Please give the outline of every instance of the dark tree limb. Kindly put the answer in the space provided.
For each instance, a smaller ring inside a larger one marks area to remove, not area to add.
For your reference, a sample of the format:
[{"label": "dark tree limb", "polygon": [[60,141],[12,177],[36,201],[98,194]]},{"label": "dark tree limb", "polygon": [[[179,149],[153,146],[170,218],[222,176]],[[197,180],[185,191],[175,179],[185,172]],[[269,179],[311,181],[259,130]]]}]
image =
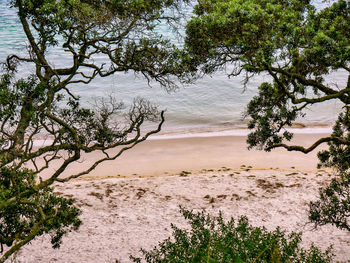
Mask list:
[{"label": "dark tree limb", "polygon": [[265,149],[268,151],[275,148],[284,148],[288,151],[297,151],[302,152],[306,154],[312,151],[318,147],[320,145],[327,142],[337,142],[346,145],[350,145],[350,141],[348,141],[342,138],[336,137],[334,137],[330,136],[332,137],[327,137],[321,138],[311,145],[310,147],[306,148],[302,146],[291,145],[287,145],[282,143],[273,145]]}]

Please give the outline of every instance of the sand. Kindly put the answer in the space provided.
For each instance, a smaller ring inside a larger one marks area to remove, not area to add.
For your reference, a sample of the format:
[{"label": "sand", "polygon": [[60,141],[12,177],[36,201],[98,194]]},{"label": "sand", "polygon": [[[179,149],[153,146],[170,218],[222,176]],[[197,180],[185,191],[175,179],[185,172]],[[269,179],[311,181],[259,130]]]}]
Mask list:
[{"label": "sand", "polygon": [[[217,169],[223,166],[238,168],[242,165],[251,166],[261,169],[279,168],[287,171],[291,166],[304,171],[315,172],[318,161],[316,155],[316,151],[306,155],[299,152],[288,152],[283,149],[276,149],[270,152],[259,151],[255,149],[251,150],[247,150],[246,140],[246,136],[217,136],[213,137],[198,137],[165,139],[157,140],[157,137],[152,138],[123,153],[116,161],[105,162],[89,174],[90,177],[123,176],[155,176],[178,173],[183,170],[194,171],[198,171],[202,169]],[[90,166],[99,157],[99,153],[94,153],[87,155],[83,155],[80,161],[76,163],[66,170],[65,176],[78,173]],[[293,143],[309,146],[316,140],[327,134],[296,134]],[[110,151],[111,155],[117,151]],[[54,165],[51,171],[55,169]]]},{"label": "sand", "polygon": [[[316,229],[308,221],[307,216],[308,202],[316,199],[318,188],[327,184],[332,175],[330,170],[316,170],[317,159],[315,153],[308,155],[277,150],[270,153],[246,150],[245,138],[237,136],[217,137],[151,140],[139,145],[114,162],[106,163],[89,175],[65,184],[56,184],[55,191],[61,195],[75,198],[83,213],[81,217],[83,224],[80,229],[65,236],[61,248],[57,250],[51,249],[48,236],[40,237],[24,248],[17,257],[18,262],[130,262],[129,255],[138,256],[140,248],[150,249],[171,234],[170,223],[182,226],[186,225],[179,211],[179,205],[198,211],[204,210],[213,215],[217,215],[221,210],[225,218],[236,217],[245,214],[253,225],[266,227],[271,230],[279,226],[287,232],[294,231],[303,231],[303,245],[307,247],[312,242],[324,249],[333,244],[337,261],[345,261],[350,259],[350,235],[329,225]],[[321,135],[297,135],[296,141],[309,144]],[[95,156],[85,157],[80,166],[86,165]],[[66,175],[82,168],[78,166],[70,170]]]}]

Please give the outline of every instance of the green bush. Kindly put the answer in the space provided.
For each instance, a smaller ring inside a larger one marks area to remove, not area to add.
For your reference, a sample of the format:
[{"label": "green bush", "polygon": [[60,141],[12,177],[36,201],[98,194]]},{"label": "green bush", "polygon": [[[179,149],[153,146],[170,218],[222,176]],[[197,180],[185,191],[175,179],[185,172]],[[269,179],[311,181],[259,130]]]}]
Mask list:
[{"label": "green bush", "polygon": [[319,194],[320,198],[316,201],[310,203],[309,216],[310,221],[314,223],[317,227],[323,225],[330,223],[340,229],[350,231],[350,173],[344,174],[332,179],[331,183],[326,187],[320,189]]},{"label": "green bush", "polygon": [[[73,230],[77,230],[81,224],[81,220],[77,217],[82,213],[79,209],[75,207],[73,199],[56,196],[51,187],[38,188],[36,182],[36,177],[32,170],[27,169],[17,170],[6,167],[0,169],[0,251],[1,256],[0,262],[6,261],[11,255],[19,250],[24,245],[30,242],[37,237],[48,233],[51,237],[51,241],[53,248],[59,248],[63,235]],[[6,245],[5,250],[4,254],[4,245]]]},{"label": "green bush", "polygon": [[223,219],[221,214],[217,217],[213,217],[203,212],[196,213],[180,208],[181,212],[190,225],[190,230],[181,229],[172,225],[173,232],[172,237],[160,242],[157,247],[150,251],[140,249],[143,255],[141,259],[131,256],[133,262],[163,263],[167,262],[176,263],[204,262],[202,263],[253,262],[308,262],[312,263],[331,262],[333,255],[330,248],[323,252],[318,248],[312,245],[308,250],[300,248],[301,237],[301,233],[292,233],[287,235],[278,228],[270,232],[263,227],[254,227],[250,225],[247,218],[243,216],[237,222],[232,218],[226,222]]}]

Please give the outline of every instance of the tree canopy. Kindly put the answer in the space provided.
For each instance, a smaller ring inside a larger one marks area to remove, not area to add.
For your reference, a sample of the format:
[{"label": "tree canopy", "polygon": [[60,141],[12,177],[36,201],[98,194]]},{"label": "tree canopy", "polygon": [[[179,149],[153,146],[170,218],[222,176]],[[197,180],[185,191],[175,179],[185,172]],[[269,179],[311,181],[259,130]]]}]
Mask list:
[{"label": "tree canopy", "polygon": [[[90,83],[95,77],[106,77],[118,72],[126,72],[130,71],[143,76],[150,82],[155,81],[166,89],[172,89],[176,86],[175,80],[181,78],[184,69],[181,65],[180,52],[177,47],[159,33],[158,27],[165,24],[172,28],[181,18],[181,6],[187,1],[169,0],[113,0],[109,1],[97,0],[10,0],[11,6],[16,9],[19,20],[27,40],[27,51],[8,55],[0,76],[0,245],[3,253],[3,245],[7,245],[0,262],[4,261],[35,237],[44,233],[51,233],[53,247],[58,247],[63,234],[78,227],[81,223],[78,217],[80,211],[73,206],[74,200],[56,196],[53,192],[52,184],[56,182],[64,182],[88,173],[104,161],[114,160],[127,150],[145,140],[152,134],[159,132],[164,121],[164,114],[148,101],[138,98],[129,109],[112,97],[97,102],[96,108],[85,108],[80,105],[79,98],[72,90],[72,83],[77,88]],[[100,151],[103,157],[97,160],[89,167],[81,166],[81,171],[62,178],[63,172],[73,163],[79,160],[83,153],[90,153],[94,151]],[[63,49],[65,66],[56,66],[49,53],[50,49]],[[23,64],[33,69],[30,75],[24,77],[18,72]],[[48,176],[41,178],[42,173],[48,170],[54,160],[59,166]],[[155,122],[155,129],[143,132],[142,126],[145,121]],[[39,147],[35,141],[46,139],[46,144]],[[112,155],[108,150],[118,146],[118,151]]]},{"label": "tree canopy", "polygon": [[[29,42],[29,56],[23,58],[16,55],[9,56],[7,60],[7,68],[14,68],[16,62],[24,62],[35,63],[37,77],[42,81],[52,79],[59,81],[61,88],[72,83],[89,83],[97,74],[103,77],[118,72],[134,71],[142,74],[149,79],[155,79],[164,86],[168,87],[174,84],[170,78],[181,72],[176,63],[177,55],[176,48],[155,29],[161,22],[171,25],[180,20],[180,12],[175,12],[184,1],[171,0],[141,1],[137,0],[123,1],[116,0],[110,1],[56,1],[52,0],[38,1],[27,0],[17,1],[10,1],[18,11],[18,15],[25,34]],[[63,68],[53,67],[45,55],[49,48],[61,46],[64,50],[70,66]],[[107,58],[103,64],[96,64],[93,59],[98,55],[103,55]]]},{"label": "tree canopy", "polygon": [[[280,146],[290,151],[311,152],[323,143],[328,143],[329,149],[319,152],[320,165],[336,168],[342,175],[340,179],[343,191],[338,195],[339,191],[328,189],[329,199],[344,205],[343,211],[349,211],[350,198],[348,189],[350,185],[344,186],[350,170],[350,2],[344,0],[332,1],[326,8],[318,9],[308,0],[299,1],[291,0],[224,0],[200,0],[195,8],[195,15],[187,25],[186,45],[191,63],[191,70],[209,74],[232,65],[233,70],[228,72],[229,77],[245,74],[247,82],[253,76],[261,73],[268,74],[271,78],[270,82],[261,83],[256,96],[247,104],[246,115],[249,119],[248,128],[252,130],[247,141],[250,147],[256,147],[269,151]],[[292,145],[288,143],[294,135],[286,129],[299,117],[305,117],[303,110],[312,105],[326,102],[334,99],[341,104],[342,109],[334,126],[332,134],[315,141],[311,146]],[[338,83],[327,80],[332,72],[341,72],[345,78]],[[341,216],[349,226],[349,213],[336,213],[332,218],[337,221]],[[312,218],[318,220],[326,217],[318,217],[313,214]],[[327,205],[320,210],[313,212],[323,213]],[[321,206],[313,205],[314,209]],[[333,208],[337,207],[334,203]]]}]

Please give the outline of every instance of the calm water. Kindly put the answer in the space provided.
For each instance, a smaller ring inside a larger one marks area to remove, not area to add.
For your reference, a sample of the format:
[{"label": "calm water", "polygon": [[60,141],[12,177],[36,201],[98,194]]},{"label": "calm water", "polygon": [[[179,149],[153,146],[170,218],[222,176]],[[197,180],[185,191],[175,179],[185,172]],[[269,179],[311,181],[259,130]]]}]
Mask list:
[{"label": "calm water", "polygon": [[[241,78],[227,78],[224,72],[199,80],[193,85],[182,88],[174,92],[168,93],[159,87],[150,88],[144,79],[136,77],[132,74],[117,74],[108,78],[98,78],[87,86],[72,86],[74,93],[80,95],[83,101],[88,102],[97,97],[102,97],[112,94],[124,102],[129,103],[137,96],[146,98],[159,105],[159,109],[166,109],[166,124],[163,129],[163,133],[189,134],[187,133],[208,132],[225,133],[229,132],[238,133],[245,123],[242,117],[246,104],[256,94],[259,83],[269,78],[265,76],[255,77],[248,85],[248,87],[244,92]],[[25,48],[26,40],[16,17],[15,10],[8,7],[8,0],[0,0],[0,58],[1,62],[10,53],[21,53]],[[327,106],[315,107],[308,109],[306,118],[300,121],[312,127],[313,131],[320,130],[320,124],[328,124],[335,120],[341,106],[335,102],[330,102]],[[63,58],[63,51],[53,49],[50,53],[50,62],[55,65],[63,65],[67,63]],[[332,75],[329,80],[340,85],[345,82],[345,73],[338,72]],[[32,70],[25,67],[20,70],[24,74]],[[170,31],[165,34],[171,35]]]}]

